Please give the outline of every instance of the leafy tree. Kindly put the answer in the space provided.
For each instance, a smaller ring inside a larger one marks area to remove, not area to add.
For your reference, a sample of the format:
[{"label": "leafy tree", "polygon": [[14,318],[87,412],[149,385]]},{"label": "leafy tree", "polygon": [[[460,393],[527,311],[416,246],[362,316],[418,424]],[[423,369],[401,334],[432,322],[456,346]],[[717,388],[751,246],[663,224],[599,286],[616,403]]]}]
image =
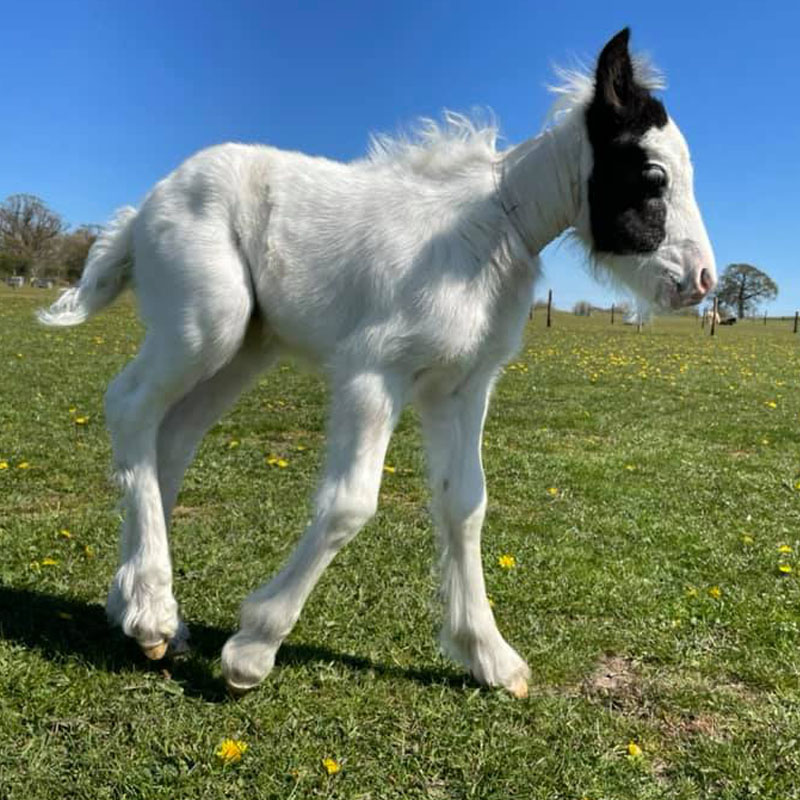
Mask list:
[{"label": "leafy tree", "polygon": [[36,275],[42,266],[50,263],[65,225],[60,215],[50,210],[40,198],[27,194],[16,194],[8,197],[0,206],[0,249],[7,259],[13,259],[19,270]]},{"label": "leafy tree", "polygon": [[717,291],[717,296],[721,306],[735,310],[739,318],[743,318],[749,313],[754,311],[760,303],[774,299],[778,293],[778,286],[766,273],[754,266],[744,263],[736,263],[728,266],[722,274]]},{"label": "leafy tree", "polygon": [[59,240],[57,257],[59,266],[63,272],[63,277],[72,282],[80,278],[90,248],[96,239],[99,232],[99,227],[92,225],[84,225],[71,232],[63,235]]}]

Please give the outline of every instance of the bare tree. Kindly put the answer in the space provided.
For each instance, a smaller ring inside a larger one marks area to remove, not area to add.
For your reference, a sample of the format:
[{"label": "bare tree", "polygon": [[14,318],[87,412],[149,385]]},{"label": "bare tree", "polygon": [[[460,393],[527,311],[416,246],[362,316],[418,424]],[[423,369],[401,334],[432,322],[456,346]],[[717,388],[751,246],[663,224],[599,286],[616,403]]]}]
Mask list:
[{"label": "bare tree", "polygon": [[754,311],[760,303],[774,299],[778,293],[778,286],[766,273],[754,266],[744,263],[736,263],[728,266],[722,274],[716,294],[721,305],[726,308],[736,310],[738,318],[744,318],[747,313]]},{"label": "bare tree", "polygon": [[27,194],[16,194],[8,197],[0,206],[0,250],[23,266],[24,271],[35,276],[42,267],[49,263],[65,225],[60,215],[48,208],[40,198]]}]

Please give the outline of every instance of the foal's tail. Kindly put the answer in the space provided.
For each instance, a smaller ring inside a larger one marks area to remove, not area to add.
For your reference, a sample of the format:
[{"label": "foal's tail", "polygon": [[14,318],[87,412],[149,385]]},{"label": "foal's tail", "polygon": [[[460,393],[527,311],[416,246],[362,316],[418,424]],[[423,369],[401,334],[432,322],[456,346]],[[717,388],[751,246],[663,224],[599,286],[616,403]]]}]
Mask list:
[{"label": "foal's tail", "polygon": [[132,262],[132,224],[137,214],[134,208],[126,207],[119,210],[111,223],[99,236],[91,247],[79,284],[67,290],[47,309],[39,309],[36,314],[40,322],[53,326],[70,326],[79,324],[111,303],[130,282]]}]

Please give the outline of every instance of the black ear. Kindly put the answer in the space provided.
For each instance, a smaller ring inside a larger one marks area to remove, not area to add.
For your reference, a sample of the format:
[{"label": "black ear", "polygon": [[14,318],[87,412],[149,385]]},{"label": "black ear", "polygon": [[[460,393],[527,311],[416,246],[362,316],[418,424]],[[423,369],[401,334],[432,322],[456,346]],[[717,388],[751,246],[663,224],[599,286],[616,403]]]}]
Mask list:
[{"label": "black ear", "polygon": [[627,27],[616,34],[604,47],[598,59],[595,78],[595,102],[600,103],[615,111],[622,111],[628,107],[641,90],[636,84],[628,46],[631,30]]}]

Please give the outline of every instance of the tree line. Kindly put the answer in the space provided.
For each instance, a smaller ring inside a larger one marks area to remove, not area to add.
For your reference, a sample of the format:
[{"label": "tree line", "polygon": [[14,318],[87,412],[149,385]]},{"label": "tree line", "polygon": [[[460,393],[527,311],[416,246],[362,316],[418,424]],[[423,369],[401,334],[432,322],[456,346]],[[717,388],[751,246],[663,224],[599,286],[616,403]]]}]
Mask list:
[{"label": "tree line", "polygon": [[43,200],[31,194],[15,194],[6,198],[0,205],[0,278],[18,275],[28,280],[49,279],[73,282],[79,278],[90,247],[97,237],[100,229],[97,225],[81,225],[71,230],[61,215],[49,208]]}]

